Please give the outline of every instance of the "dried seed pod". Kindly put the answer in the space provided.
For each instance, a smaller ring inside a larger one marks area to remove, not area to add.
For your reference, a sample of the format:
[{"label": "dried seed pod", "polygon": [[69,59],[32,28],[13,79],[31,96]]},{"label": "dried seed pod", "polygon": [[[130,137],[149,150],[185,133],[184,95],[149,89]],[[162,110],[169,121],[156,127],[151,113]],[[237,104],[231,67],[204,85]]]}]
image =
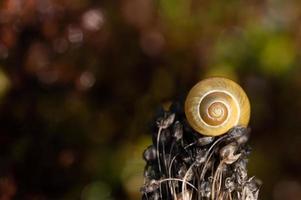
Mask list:
[{"label": "dried seed pod", "polygon": [[220,153],[219,151],[220,156],[225,163],[227,164],[231,164],[238,160],[238,159],[241,155],[240,153],[235,155],[234,154],[237,150],[238,147],[237,147],[236,143],[232,142],[234,143],[231,143],[227,145],[220,149]]},{"label": "dried seed pod", "polygon": [[228,135],[227,140],[232,141],[230,140],[235,140],[240,144],[242,144],[247,141],[249,136],[250,130],[250,128],[248,128],[240,126],[235,126],[237,127],[234,127],[228,131]]},{"label": "dried seed pod", "polygon": [[196,166],[198,166],[206,162],[207,149],[201,149],[203,150],[198,150],[195,160],[196,160]]},{"label": "dried seed pod", "polygon": [[215,138],[213,137],[202,137],[197,140],[197,145],[202,146],[208,145],[209,144],[213,142]]},{"label": "dried seed pod", "polygon": [[148,181],[155,178],[159,178],[157,176],[158,171],[157,173],[156,166],[149,164],[148,163],[145,167],[144,172],[144,177],[146,181]]},{"label": "dried seed pod", "polygon": [[143,157],[146,162],[148,162],[156,160],[156,148],[152,145],[150,146],[146,149],[145,150],[143,153]]},{"label": "dried seed pod", "polygon": [[182,124],[178,121],[176,121],[174,125],[174,135],[173,133],[174,139],[175,137],[177,142],[179,140],[182,139],[183,135],[183,129]]},{"label": "dried seed pod", "polygon": [[203,181],[201,184],[200,189],[200,193],[201,197],[208,199],[211,195],[211,183],[208,181]]},{"label": "dried seed pod", "polygon": [[235,184],[234,179],[236,177],[232,176],[231,177],[227,177],[224,182],[226,183],[224,183],[225,185],[225,189],[229,190],[228,191],[228,192],[232,192],[235,188]]},{"label": "dried seed pod", "polygon": [[157,126],[164,129],[168,128],[174,121],[175,117],[175,114],[173,113],[169,114],[167,114],[164,118],[160,118],[157,122]]},{"label": "dried seed pod", "polygon": [[248,125],[250,114],[250,104],[247,96],[240,86],[231,80],[224,78],[216,78],[209,78],[199,82],[190,91],[185,102],[185,113],[188,121],[195,130],[204,135],[213,136],[221,135],[225,133],[233,127],[239,125],[245,127]]}]

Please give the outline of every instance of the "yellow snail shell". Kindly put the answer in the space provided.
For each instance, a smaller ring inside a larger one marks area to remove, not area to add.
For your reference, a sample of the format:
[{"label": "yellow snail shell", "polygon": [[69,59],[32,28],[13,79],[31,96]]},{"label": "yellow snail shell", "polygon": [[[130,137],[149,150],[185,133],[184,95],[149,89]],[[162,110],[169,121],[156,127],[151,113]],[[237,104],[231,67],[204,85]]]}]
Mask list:
[{"label": "yellow snail shell", "polygon": [[225,78],[214,77],[203,80],[196,84],[190,91],[185,102],[185,113],[189,123],[195,130],[203,135],[212,136],[218,136],[223,134],[233,127],[238,125],[247,127],[250,117],[250,104],[247,95],[239,85],[233,81]]}]

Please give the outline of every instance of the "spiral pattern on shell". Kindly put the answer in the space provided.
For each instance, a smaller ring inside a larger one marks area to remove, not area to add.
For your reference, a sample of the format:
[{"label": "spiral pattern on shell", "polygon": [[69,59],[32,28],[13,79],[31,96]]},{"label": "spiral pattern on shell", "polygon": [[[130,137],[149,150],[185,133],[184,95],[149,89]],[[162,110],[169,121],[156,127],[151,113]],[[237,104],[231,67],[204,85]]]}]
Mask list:
[{"label": "spiral pattern on shell", "polygon": [[243,90],[238,84],[231,80],[225,78],[216,77],[203,80],[196,84],[190,91],[185,102],[185,114],[190,125],[198,132],[204,135],[212,136],[216,136],[224,134],[230,129],[238,125],[246,127],[248,124],[250,116],[250,104],[247,96]]}]

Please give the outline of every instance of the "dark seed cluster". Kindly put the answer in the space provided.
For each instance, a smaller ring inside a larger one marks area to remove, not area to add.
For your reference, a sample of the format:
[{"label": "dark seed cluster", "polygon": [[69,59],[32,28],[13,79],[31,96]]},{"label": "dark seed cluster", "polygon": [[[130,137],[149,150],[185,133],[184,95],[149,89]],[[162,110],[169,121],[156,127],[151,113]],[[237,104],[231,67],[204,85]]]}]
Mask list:
[{"label": "dark seed cluster", "polygon": [[208,200],[257,200],[260,186],[260,181],[254,177],[248,177],[247,170],[248,155],[250,154],[250,147],[246,144],[249,138],[250,129],[242,127],[234,127],[225,134],[218,137],[213,137],[203,136],[192,129],[187,122],[182,107],[180,103],[174,103],[169,111],[161,111],[153,126],[153,144],[144,150],[143,157],[146,162],[144,173],[144,184],[141,189],[143,200]]}]

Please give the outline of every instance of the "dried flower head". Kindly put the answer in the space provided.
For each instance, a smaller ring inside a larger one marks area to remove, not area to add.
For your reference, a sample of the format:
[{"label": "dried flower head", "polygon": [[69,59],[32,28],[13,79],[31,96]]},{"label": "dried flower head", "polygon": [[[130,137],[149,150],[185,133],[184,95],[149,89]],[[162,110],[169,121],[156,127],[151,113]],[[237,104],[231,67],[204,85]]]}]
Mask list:
[{"label": "dried flower head", "polygon": [[248,179],[247,170],[247,156],[249,155],[250,149],[247,144],[250,132],[249,128],[241,127],[233,127],[227,134],[217,137],[202,136],[195,133],[188,124],[182,109],[181,104],[177,103],[172,106],[171,111],[165,112],[155,120],[156,130],[153,134],[153,144],[146,149],[143,154],[144,159],[147,163],[144,175],[145,179],[144,184],[141,189],[142,195],[142,199],[148,200],[152,199],[177,200],[190,200],[194,199],[201,200],[217,199],[230,200],[257,200],[260,186],[260,182],[254,177]]}]

